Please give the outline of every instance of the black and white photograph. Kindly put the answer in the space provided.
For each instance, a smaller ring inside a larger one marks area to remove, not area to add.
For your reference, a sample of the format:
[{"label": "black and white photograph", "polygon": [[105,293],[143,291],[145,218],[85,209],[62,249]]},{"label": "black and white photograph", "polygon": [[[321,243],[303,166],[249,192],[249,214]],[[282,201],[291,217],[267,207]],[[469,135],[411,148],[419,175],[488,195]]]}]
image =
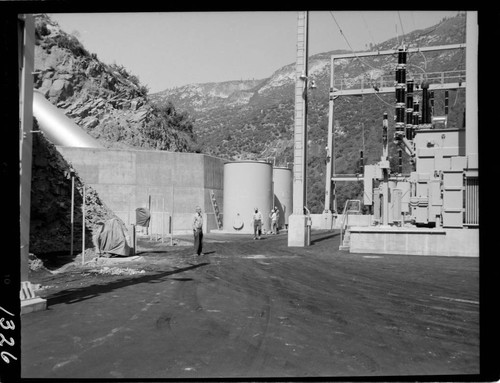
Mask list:
[{"label": "black and white photograph", "polygon": [[[1,273],[0,326],[0,380],[199,381],[497,381],[499,372],[490,365],[498,356],[485,350],[495,339],[488,326],[496,320],[486,310],[492,301],[484,294],[491,291],[484,257],[495,255],[481,243],[486,228],[485,216],[497,203],[483,198],[484,184],[479,182],[480,147],[479,120],[479,59],[483,55],[481,14],[478,10],[342,9],[329,8],[254,10],[168,10],[70,7],[24,1],[21,7],[7,0],[2,18],[3,72],[4,146],[15,153],[2,154],[2,176],[7,186],[5,204],[16,212],[1,224],[5,240],[12,242]],[[482,173],[485,178],[497,177],[495,170]]]}]

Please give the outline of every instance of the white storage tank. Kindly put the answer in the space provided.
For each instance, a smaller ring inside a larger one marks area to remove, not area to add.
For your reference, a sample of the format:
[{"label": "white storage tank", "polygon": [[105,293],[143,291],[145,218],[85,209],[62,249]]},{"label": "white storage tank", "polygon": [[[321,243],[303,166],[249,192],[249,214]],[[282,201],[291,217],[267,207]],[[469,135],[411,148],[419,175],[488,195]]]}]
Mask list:
[{"label": "white storage tank", "polygon": [[274,206],[278,208],[279,214],[279,220],[278,224],[279,228],[284,228],[288,227],[288,219],[293,210],[293,175],[292,170],[286,167],[275,167],[273,171],[274,199]]},{"label": "white storage tank", "polygon": [[238,161],[224,164],[224,187],[223,198],[224,202],[223,211],[223,230],[227,232],[244,233],[253,233],[252,219],[255,206],[261,211],[263,218],[263,231],[267,233],[270,229],[270,223],[269,214],[273,206],[272,178],[273,174],[272,164],[266,162],[252,161]]}]

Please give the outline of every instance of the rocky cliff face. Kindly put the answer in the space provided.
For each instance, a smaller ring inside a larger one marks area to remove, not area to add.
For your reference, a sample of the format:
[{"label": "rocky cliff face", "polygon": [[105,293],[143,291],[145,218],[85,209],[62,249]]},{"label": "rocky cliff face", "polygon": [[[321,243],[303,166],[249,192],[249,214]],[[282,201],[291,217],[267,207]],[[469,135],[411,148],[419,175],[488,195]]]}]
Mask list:
[{"label": "rocky cliff face", "polygon": [[[70,165],[50,142],[42,134],[36,134],[33,139],[33,151],[30,224],[30,252],[36,254],[64,253],[68,255],[71,247],[71,180]],[[92,233],[98,222],[103,222],[111,218],[118,218],[101,200],[94,189],[85,185],[76,172],[75,177],[74,206],[74,237],[73,242],[75,255],[81,253],[82,243],[82,223],[83,187],[86,187],[85,198],[86,248],[92,248]]]},{"label": "rocky cliff face", "polygon": [[[105,147],[157,149],[156,145],[147,134],[149,126],[157,122],[159,114],[157,110],[149,101],[147,95],[148,89],[141,85],[137,77],[127,72],[124,67],[117,65],[107,65],[99,61],[96,55],[88,53],[77,39],[61,30],[58,25],[45,15],[37,15],[36,19],[35,74],[35,88],[89,134],[100,141]],[[160,149],[176,151],[189,151],[195,143],[194,135],[178,135],[176,126],[169,125],[164,127],[168,134],[168,142]]]},{"label": "rocky cliff face", "polygon": [[160,103],[170,101],[175,105],[179,104],[189,113],[205,111],[222,107],[233,107],[248,104],[249,100],[253,95],[257,87],[266,80],[242,80],[240,81],[230,81],[218,83],[190,84],[172,89],[168,89],[151,95],[151,99],[156,103]]}]

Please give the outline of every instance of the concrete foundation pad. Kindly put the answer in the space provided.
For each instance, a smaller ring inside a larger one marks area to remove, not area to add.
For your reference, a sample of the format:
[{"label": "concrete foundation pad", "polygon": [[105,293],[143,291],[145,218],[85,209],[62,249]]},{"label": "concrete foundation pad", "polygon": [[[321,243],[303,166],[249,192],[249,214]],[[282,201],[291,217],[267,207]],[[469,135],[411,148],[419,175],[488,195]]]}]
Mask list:
[{"label": "concrete foundation pad", "polygon": [[399,228],[389,227],[351,227],[350,232],[350,253],[390,254],[419,255],[444,256],[454,256],[475,257],[479,256],[479,229],[443,229],[409,228],[403,227]]},{"label": "concrete foundation pad", "polygon": [[21,315],[33,312],[46,310],[47,306],[47,301],[44,299],[37,297],[35,298],[23,300],[21,302]]},{"label": "concrete foundation pad", "polygon": [[309,246],[307,239],[307,225],[306,227],[307,219],[307,215],[297,215],[293,214],[289,216],[288,235],[288,246],[293,247],[302,247]]}]

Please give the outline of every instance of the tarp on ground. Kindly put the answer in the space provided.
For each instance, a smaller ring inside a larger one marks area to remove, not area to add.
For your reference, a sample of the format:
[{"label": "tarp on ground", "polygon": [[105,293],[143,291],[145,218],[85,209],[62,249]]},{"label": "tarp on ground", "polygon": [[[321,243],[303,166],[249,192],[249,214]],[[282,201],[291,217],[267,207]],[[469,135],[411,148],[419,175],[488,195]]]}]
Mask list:
[{"label": "tarp on ground", "polygon": [[149,227],[150,219],[150,214],[149,209],[145,208],[137,208],[136,211],[136,225],[145,227]]},{"label": "tarp on ground", "polygon": [[130,256],[130,247],[128,243],[123,225],[117,218],[113,218],[102,223],[102,229],[97,233],[96,244],[100,253],[105,253],[120,256]]}]

